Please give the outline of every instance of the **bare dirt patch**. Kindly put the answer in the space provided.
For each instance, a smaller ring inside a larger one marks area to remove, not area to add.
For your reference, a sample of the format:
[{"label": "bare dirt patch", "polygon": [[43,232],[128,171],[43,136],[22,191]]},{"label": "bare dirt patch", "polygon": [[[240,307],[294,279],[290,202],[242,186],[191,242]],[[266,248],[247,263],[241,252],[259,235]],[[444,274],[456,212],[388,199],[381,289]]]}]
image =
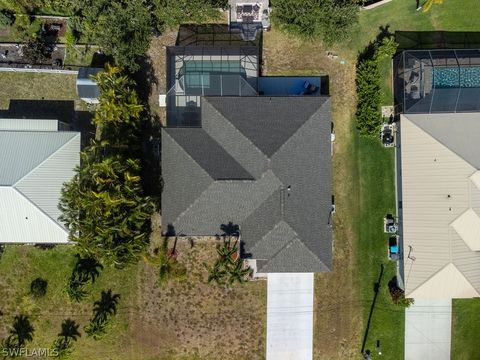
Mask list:
[{"label": "bare dirt patch", "polygon": [[[216,240],[212,238],[178,238],[176,248],[178,261],[187,268],[187,276],[183,279],[172,279],[166,284],[158,285],[158,267],[145,262],[137,274],[139,290],[137,305],[141,312],[130,320],[131,333],[135,346],[142,350],[145,356],[169,355],[173,358],[184,356],[188,358],[195,356],[204,359],[263,359],[265,349],[266,305],[266,281],[254,281],[228,288],[207,283],[208,274],[203,264],[212,264],[216,257]],[[152,247],[158,246],[161,239],[158,232],[159,227],[154,225],[157,230],[152,235]],[[158,224],[158,216],[153,222]]]}]

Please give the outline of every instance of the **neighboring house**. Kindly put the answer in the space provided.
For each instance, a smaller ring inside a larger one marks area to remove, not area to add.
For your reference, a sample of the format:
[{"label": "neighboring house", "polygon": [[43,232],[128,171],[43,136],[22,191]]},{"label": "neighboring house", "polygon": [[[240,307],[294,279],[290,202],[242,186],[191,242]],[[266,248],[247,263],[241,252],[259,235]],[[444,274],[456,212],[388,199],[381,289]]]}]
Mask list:
[{"label": "neighboring house", "polygon": [[480,52],[476,50],[440,50],[422,51],[404,51],[396,59],[396,96],[403,113],[400,117],[400,149],[397,153],[397,182],[399,230],[403,255],[400,265],[400,275],[404,282],[406,298],[468,298],[480,296],[480,154],[478,150],[480,139],[480,80],[479,74]]},{"label": "neighboring house", "polygon": [[57,120],[0,119],[0,243],[27,244],[52,244],[68,242],[68,232],[58,219],[60,212],[58,208],[58,204],[63,183],[70,180],[74,174],[74,168],[80,163],[80,133],[74,132],[58,131],[62,126]]},{"label": "neighboring house", "polygon": [[332,238],[331,133],[330,100],[328,96],[320,96],[320,77],[259,77],[259,47],[248,43],[226,43],[216,46],[202,42],[202,46],[175,46],[167,49],[167,81],[171,88],[167,96],[167,128],[162,129],[162,165],[164,186],[162,197],[162,229],[178,235],[209,236],[219,234],[221,225],[231,222],[240,226],[242,257],[255,260],[257,273],[284,272],[319,272],[332,270]]},{"label": "neighboring house", "polygon": [[100,90],[96,82],[91,78],[99,72],[103,70],[102,68],[87,68],[83,67],[85,68],[80,68],[77,77],[76,83],[77,95],[84,101],[90,104],[98,104],[100,94]]},{"label": "neighboring house", "polygon": [[233,31],[238,30],[240,31],[244,40],[254,40],[257,36],[257,31],[270,29],[270,21],[269,14],[270,16],[269,0],[229,0],[229,17],[228,17],[230,29]]}]

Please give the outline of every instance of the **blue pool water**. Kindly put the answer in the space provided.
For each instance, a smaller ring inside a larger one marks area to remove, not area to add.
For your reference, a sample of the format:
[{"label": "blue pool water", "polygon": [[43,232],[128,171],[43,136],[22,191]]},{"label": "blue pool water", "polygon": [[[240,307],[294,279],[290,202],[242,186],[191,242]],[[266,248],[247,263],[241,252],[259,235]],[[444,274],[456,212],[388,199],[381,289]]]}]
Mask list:
[{"label": "blue pool water", "polygon": [[456,87],[467,88],[480,87],[480,67],[435,67],[433,73],[434,71],[434,84],[436,88],[458,88]]}]

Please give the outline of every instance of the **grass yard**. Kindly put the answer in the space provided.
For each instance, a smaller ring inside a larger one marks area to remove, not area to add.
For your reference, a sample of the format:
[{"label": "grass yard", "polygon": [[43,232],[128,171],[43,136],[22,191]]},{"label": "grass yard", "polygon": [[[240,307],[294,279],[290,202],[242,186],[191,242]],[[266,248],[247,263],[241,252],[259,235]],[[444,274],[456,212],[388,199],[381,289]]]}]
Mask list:
[{"label": "grass yard", "polygon": [[78,45],[71,47],[65,47],[66,54],[64,64],[66,66],[87,66],[87,67],[91,65],[94,53],[99,49],[95,46],[82,46]]},{"label": "grass yard", "polygon": [[[216,255],[214,242],[194,239],[193,243],[182,241],[177,245],[178,260],[187,267],[187,276],[181,280],[174,279],[162,286],[157,285],[158,266],[145,261],[122,270],[105,268],[93,285],[89,286],[89,295],[80,303],[71,303],[63,289],[74,264],[74,248],[70,246],[58,246],[52,249],[44,250],[29,246],[7,246],[5,254],[0,260],[0,311],[0,339],[6,337],[14,316],[20,314],[27,315],[34,326],[33,340],[27,347],[50,347],[60,330],[61,321],[71,319],[78,323],[81,335],[76,344],[71,359],[88,360],[116,359],[120,360],[147,359],[263,359],[265,346],[266,281],[257,281],[228,289],[206,283],[207,273],[203,266],[204,262],[213,262]],[[97,341],[87,337],[83,330],[92,315],[93,302],[100,297],[100,291],[109,289],[121,295],[117,313],[106,336]],[[49,282],[45,298],[35,299],[29,295],[30,281],[40,276]],[[157,231],[153,236],[153,246],[158,245],[160,239]]]},{"label": "grass yard", "polygon": [[52,100],[74,100],[78,99],[76,92],[76,75],[64,74],[36,73],[4,72],[0,72],[0,103],[0,109],[8,109],[10,99]]},{"label": "grass yard", "polygon": [[478,342],[478,336],[480,333],[480,299],[459,299],[453,301],[452,316],[452,333],[451,356],[452,360],[463,360],[480,359],[480,348]]},{"label": "grass yard", "polygon": [[[375,351],[377,340],[379,340],[382,350],[382,357],[386,359],[403,359],[404,309],[392,304],[387,283],[396,275],[396,264],[388,260],[387,251],[388,235],[383,233],[383,218],[387,212],[395,215],[394,154],[393,149],[384,149],[377,139],[358,138],[356,142],[357,146],[360,186],[360,202],[361,212],[356,222],[356,226],[358,237],[357,260],[357,278],[363,310],[364,327],[362,337],[368,332],[364,349]],[[378,282],[382,265],[384,269],[379,282],[380,286],[375,306],[371,308],[373,302],[375,285]],[[368,318],[372,310],[371,322],[368,327]]]}]

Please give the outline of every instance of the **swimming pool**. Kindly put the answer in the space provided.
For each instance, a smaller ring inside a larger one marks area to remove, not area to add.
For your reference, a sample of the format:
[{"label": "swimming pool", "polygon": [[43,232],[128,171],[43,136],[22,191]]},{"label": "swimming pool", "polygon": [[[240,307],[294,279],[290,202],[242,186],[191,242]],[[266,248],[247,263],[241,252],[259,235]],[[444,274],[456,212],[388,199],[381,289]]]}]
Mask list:
[{"label": "swimming pool", "polygon": [[436,88],[469,88],[480,87],[480,67],[434,67],[433,72],[434,84]]}]

